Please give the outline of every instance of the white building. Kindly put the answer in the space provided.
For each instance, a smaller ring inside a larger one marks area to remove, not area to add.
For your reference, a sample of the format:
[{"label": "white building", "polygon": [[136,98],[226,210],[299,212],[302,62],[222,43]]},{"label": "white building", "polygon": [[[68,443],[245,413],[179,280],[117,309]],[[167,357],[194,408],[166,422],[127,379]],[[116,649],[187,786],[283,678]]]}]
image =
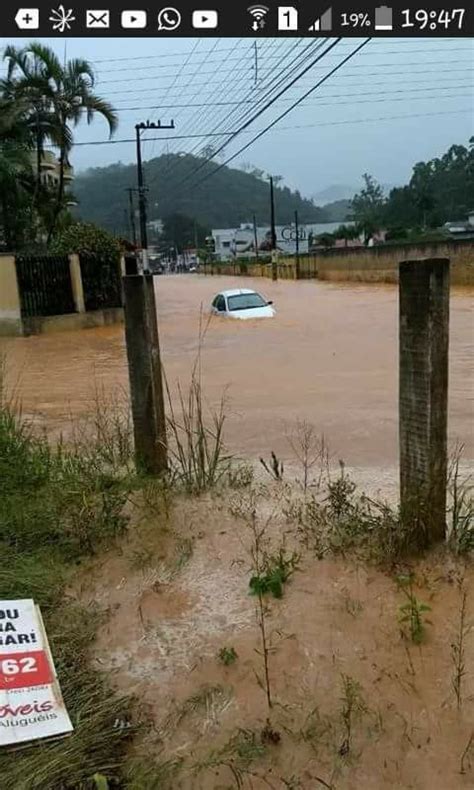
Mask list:
[{"label": "white building", "polygon": [[[239,228],[212,229],[216,260],[231,260],[235,258],[246,257],[250,258],[255,257],[255,237],[253,224],[241,224]],[[299,253],[308,253],[308,241],[310,236],[314,237],[326,233],[332,233],[342,224],[353,224],[337,222],[333,223],[300,224],[298,229],[299,241]],[[276,226],[276,235],[277,247],[280,252],[287,255],[294,255],[296,251],[296,229],[294,224]],[[256,227],[258,249],[262,254],[270,251],[269,243],[271,238],[269,226]]]}]

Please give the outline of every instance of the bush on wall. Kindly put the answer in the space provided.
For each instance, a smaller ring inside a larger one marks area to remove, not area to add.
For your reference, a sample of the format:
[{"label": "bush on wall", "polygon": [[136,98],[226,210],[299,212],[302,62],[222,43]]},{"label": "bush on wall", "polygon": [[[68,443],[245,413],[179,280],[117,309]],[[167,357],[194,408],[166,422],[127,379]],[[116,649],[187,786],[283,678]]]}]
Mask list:
[{"label": "bush on wall", "polygon": [[121,250],[120,245],[117,239],[106,231],[93,224],[77,222],[71,225],[58,234],[51,244],[50,251],[54,254],[62,255],[66,254],[77,253],[86,257],[92,257],[103,262],[115,263],[119,261]]}]

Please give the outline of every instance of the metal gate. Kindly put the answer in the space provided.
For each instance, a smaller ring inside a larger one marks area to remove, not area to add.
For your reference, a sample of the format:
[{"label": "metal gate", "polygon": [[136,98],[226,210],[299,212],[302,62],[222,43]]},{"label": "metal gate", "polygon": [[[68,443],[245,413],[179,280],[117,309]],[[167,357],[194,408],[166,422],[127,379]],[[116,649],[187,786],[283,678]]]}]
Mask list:
[{"label": "metal gate", "polygon": [[16,256],[16,268],[21,306],[21,313],[23,317],[59,315],[76,312],[72,289],[69,261],[68,256]]},{"label": "metal gate", "polygon": [[122,296],[120,271],[118,262],[101,260],[97,257],[80,255],[80,261],[84,298],[86,311],[108,308],[121,307],[123,303]]}]

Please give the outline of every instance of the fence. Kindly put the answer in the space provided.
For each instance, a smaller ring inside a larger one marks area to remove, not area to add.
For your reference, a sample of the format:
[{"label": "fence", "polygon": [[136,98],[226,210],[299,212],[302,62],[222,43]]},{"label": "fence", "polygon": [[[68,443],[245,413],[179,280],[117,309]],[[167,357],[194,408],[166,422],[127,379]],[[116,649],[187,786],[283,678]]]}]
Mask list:
[{"label": "fence", "polygon": [[69,260],[68,256],[16,256],[16,268],[22,317],[62,315],[68,313],[74,313],[76,309],[72,287]]},{"label": "fence", "polygon": [[96,257],[73,254],[67,256],[0,254],[0,335],[21,335],[107,325],[123,321],[123,300],[121,276],[125,269],[124,260],[108,262]]},{"label": "fence", "polygon": [[[418,244],[382,245],[372,248],[330,250],[323,253],[300,256],[298,277],[294,258],[280,258],[277,265],[278,279],[317,279],[330,281],[375,282],[394,283],[398,282],[398,263],[404,259],[437,258],[449,258],[451,262],[451,284],[456,285],[474,285],[474,240],[453,241]],[[206,274],[232,274],[253,277],[272,277],[272,268],[270,264],[252,261],[222,262],[214,262],[200,267],[199,272]]]},{"label": "fence", "polygon": [[122,307],[122,294],[120,272],[116,262],[112,261],[102,261],[95,256],[88,256],[80,255],[80,264],[85,310],[90,311],[109,308]]}]

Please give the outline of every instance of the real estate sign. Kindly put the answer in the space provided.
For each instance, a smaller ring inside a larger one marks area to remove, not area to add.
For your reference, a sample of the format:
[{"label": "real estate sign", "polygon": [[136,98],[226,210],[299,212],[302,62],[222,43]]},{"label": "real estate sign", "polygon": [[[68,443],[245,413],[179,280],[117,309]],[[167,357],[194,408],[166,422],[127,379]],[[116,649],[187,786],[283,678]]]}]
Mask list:
[{"label": "real estate sign", "polygon": [[73,728],[63,701],[40,611],[32,599],[0,601],[0,747],[48,737],[61,735],[71,732]]}]

